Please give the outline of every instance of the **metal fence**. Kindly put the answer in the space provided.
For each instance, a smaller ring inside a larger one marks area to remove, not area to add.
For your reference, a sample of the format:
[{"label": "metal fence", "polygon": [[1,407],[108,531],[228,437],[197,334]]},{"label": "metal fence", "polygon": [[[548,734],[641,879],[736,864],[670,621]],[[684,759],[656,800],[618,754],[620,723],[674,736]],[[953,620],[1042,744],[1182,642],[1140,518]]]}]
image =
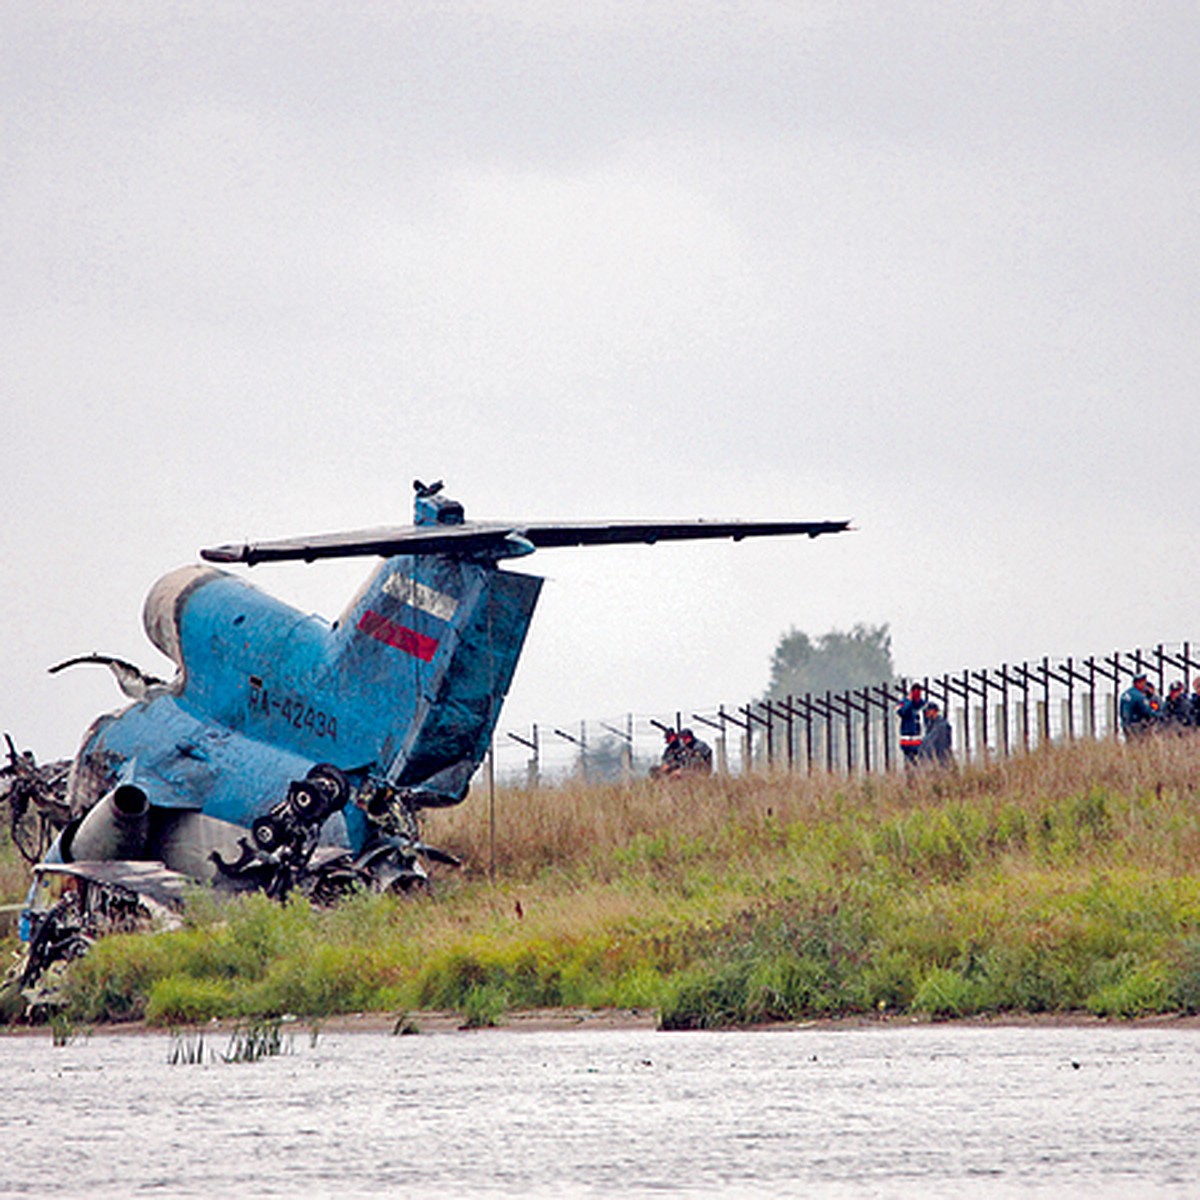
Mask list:
[{"label": "metal fence", "polygon": [[914,682],[923,684],[927,700],[937,700],[953,725],[955,758],[962,763],[1026,752],[1044,743],[1117,736],[1117,700],[1136,674],[1146,674],[1164,697],[1170,680],[1181,679],[1189,687],[1200,660],[1192,656],[1192,642],[1181,642],[1101,656],[1054,658],[920,677],[908,677],[848,691],[790,696],[735,705],[542,724],[497,732],[492,751],[497,778],[505,784],[535,786],[568,778],[609,779],[645,774],[660,757],[664,729],[688,727],[712,746],[716,771],[739,775],[754,769],[855,774],[894,770],[901,762],[896,711]]}]

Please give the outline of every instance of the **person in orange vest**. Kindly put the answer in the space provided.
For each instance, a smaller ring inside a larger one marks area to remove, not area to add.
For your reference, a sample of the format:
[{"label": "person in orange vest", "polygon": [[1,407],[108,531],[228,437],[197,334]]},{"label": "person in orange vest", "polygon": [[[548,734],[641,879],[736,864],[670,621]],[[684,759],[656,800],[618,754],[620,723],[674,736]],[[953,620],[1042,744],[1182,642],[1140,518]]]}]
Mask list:
[{"label": "person in orange vest", "polygon": [[919,753],[923,738],[922,716],[925,705],[923,689],[920,684],[912,684],[908,698],[896,708],[900,719],[900,746],[907,765],[915,762]]}]

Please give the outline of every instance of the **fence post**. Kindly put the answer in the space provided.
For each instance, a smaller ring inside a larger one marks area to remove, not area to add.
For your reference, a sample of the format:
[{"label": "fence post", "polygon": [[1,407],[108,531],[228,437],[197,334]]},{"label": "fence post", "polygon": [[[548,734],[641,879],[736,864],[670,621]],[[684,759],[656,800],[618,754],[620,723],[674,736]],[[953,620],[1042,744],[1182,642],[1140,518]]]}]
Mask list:
[{"label": "fence post", "polygon": [[508,737],[532,751],[526,762],[526,787],[534,791],[540,784],[538,726],[535,722],[531,727],[531,737],[527,738],[512,732],[508,732]]},{"label": "fence post", "polygon": [[889,772],[892,765],[892,739],[891,735],[892,723],[892,707],[893,703],[888,683],[876,686],[873,690],[878,694],[877,703],[881,713],[881,741],[883,768],[885,772]]},{"label": "fence post", "polygon": [[864,773],[870,774],[872,769],[871,742],[872,723],[871,718],[871,708],[869,696],[869,689],[864,688],[858,694],[862,702],[861,712],[863,717],[862,730],[862,748],[861,759]]},{"label": "fence post", "polygon": [[602,721],[600,723],[602,729],[616,737],[620,743],[619,755],[621,778],[627,782],[633,777],[633,714],[627,714],[624,730],[617,728]]},{"label": "fence post", "polygon": [[963,671],[962,690],[963,701],[962,716],[964,736],[963,740],[964,762],[969,762],[971,758],[971,698],[970,675],[969,671]]},{"label": "fence post", "polygon": [[1031,674],[1025,661],[1019,669],[1022,675],[1022,687],[1023,697],[1021,730],[1024,750],[1028,752],[1031,747],[1030,708],[1029,688]]},{"label": "fence post", "polygon": [[990,684],[988,670],[973,673],[981,686],[976,690],[981,702],[976,711],[977,715],[977,727],[982,758],[986,762],[989,757],[988,723],[987,716]]},{"label": "fence post", "polygon": [[1064,709],[1064,720],[1067,742],[1073,742],[1075,738],[1074,723],[1074,688],[1075,682],[1072,658],[1068,657],[1065,664],[1067,675],[1067,694]]},{"label": "fence post", "polygon": [[741,754],[740,771],[742,776],[748,775],[753,769],[752,752],[752,722],[749,717],[747,706],[742,706],[738,711],[743,714],[744,720],[727,713],[722,705],[722,721],[731,723],[741,731]]},{"label": "fence post", "polygon": [[1096,740],[1096,714],[1095,710],[1096,694],[1096,675],[1094,658],[1090,657],[1087,661],[1088,676],[1087,706],[1085,711],[1086,735],[1091,740]]},{"label": "fence post", "polygon": [[759,707],[766,713],[766,718],[763,722],[765,729],[765,738],[767,770],[770,774],[774,769],[775,758],[774,741],[774,709],[770,699],[760,703]]},{"label": "fence post", "polygon": [[[728,742],[725,731],[726,723],[742,730],[743,744],[743,750],[745,750],[749,721],[740,721],[731,713],[726,712],[724,704],[722,703],[718,713],[721,723],[721,739],[720,748],[721,756],[725,758],[725,769],[727,773],[730,768],[730,761],[728,761]],[[741,764],[743,776],[749,773],[751,764],[748,756],[743,755]],[[699,715],[696,720],[703,720]],[[708,724],[713,724],[709,720]]]}]

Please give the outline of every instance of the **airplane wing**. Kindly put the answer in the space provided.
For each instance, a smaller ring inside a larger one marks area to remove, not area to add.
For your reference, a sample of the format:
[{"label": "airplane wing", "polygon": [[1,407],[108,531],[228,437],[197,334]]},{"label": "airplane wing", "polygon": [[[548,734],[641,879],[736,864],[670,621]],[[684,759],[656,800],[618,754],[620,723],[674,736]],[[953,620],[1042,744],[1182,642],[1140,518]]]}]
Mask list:
[{"label": "airplane wing", "polygon": [[733,521],[681,520],[517,524],[466,522],[459,525],[402,526],[206,548],[199,553],[206,561],[223,563],[281,561],[376,555],[387,557],[398,554],[436,554],[465,556],[491,553],[500,557],[515,556],[538,548],[647,543],[663,541],[728,538],[738,541],[748,537],[806,535],[810,538],[849,530],[849,521]]},{"label": "airplane wing", "polygon": [[61,875],[74,877],[135,893],[156,903],[166,910],[181,910],[187,889],[193,883],[187,876],[169,869],[160,861],[104,860],[66,863],[41,862],[34,869],[39,876]]}]

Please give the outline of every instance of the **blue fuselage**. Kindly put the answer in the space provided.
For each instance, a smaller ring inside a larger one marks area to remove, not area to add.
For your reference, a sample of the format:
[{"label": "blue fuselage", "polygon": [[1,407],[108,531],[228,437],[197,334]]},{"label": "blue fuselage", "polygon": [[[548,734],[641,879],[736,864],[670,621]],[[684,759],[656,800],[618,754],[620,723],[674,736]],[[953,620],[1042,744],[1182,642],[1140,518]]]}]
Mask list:
[{"label": "blue fuselage", "polygon": [[[385,560],[336,623],[300,613],[235,576],[210,568],[186,567],[160,580],[146,602],[146,630],[180,668],[176,680],[123,711],[100,718],[90,729],[77,759],[71,794],[76,812],[86,808],[123,777],[133,777],[158,810],[189,810],[243,828],[278,800],[317,762],[333,763],[359,784],[385,782],[441,805],[461,800],[489,742],[537,600],[540,578],[498,570],[493,564],[446,556],[399,556]],[[365,817],[349,803],[342,818],[331,819],[329,835],[357,849],[366,834]]]}]

